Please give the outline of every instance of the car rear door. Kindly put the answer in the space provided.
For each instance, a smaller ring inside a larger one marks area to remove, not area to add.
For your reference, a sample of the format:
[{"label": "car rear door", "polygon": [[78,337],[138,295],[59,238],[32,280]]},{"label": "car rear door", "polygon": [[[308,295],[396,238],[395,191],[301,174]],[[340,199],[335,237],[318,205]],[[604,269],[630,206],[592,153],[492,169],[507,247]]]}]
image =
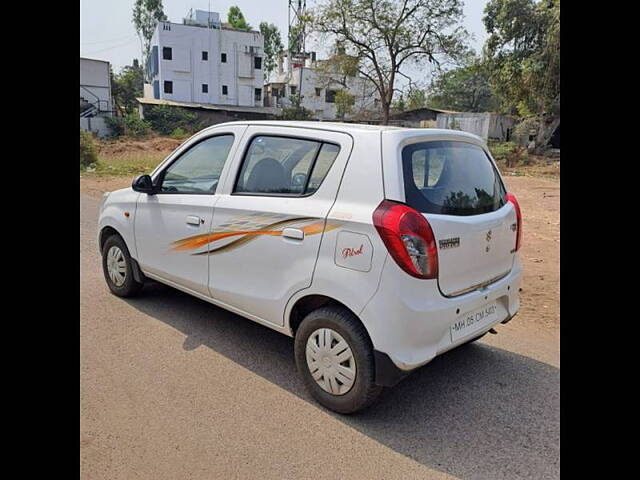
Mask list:
[{"label": "car rear door", "polygon": [[[457,296],[491,283],[508,274],[512,267],[515,253],[517,221],[514,205],[507,200],[505,187],[495,165],[481,143],[469,138],[452,139],[449,135],[437,138],[412,139],[398,150],[403,191],[403,201],[423,214],[431,226],[437,242],[439,268],[438,283],[441,292],[446,296]],[[387,145],[387,153],[392,151],[391,146]]]},{"label": "car rear door", "polygon": [[283,326],[283,313],[287,302],[295,292],[310,286],[324,228],[335,228],[336,224],[325,225],[326,217],[335,200],[343,172],[352,147],[352,138],[347,134],[316,129],[270,126],[249,126],[215,206],[209,249],[209,289],[211,297],[224,305],[256,320]]}]

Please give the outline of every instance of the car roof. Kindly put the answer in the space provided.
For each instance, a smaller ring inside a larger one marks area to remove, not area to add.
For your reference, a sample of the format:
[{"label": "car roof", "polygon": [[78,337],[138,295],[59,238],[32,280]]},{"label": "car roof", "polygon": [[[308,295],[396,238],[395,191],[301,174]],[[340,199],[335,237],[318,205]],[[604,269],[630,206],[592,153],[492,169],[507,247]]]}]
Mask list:
[{"label": "car roof", "polygon": [[347,132],[354,131],[380,131],[396,129],[402,129],[402,127],[351,123],[332,122],[322,121],[297,121],[275,120],[254,121],[249,120],[245,121],[241,121],[225,122],[225,125],[277,126],[285,127],[311,128]]},{"label": "car roof", "polygon": [[485,143],[480,137],[469,133],[457,130],[426,128],[409,128],[393,126],[350,123],[319,121],[295,121],[273,120],[255,121],[247,120],[229,122],[214,125],[209,128],[213,128],[223,125],[275,126],[282,127],[293,127],[342,132],[355,134],[363,132],[384,132],[404,138],[415,136],[423,136],[452,137],[469,139],[475,142]]}]

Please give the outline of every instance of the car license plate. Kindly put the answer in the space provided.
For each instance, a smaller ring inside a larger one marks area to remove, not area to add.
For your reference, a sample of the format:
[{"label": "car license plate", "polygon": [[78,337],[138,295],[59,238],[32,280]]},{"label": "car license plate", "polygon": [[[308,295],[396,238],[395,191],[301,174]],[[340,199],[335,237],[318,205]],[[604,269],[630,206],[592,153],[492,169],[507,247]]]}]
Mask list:
[{"label": "car license plate", "polygon": [[491,324],[497,320],[498,311],[496,302],[491,302],[477,309],[462,315],[450,326],[452,343],[459,339],[479,330]]}]

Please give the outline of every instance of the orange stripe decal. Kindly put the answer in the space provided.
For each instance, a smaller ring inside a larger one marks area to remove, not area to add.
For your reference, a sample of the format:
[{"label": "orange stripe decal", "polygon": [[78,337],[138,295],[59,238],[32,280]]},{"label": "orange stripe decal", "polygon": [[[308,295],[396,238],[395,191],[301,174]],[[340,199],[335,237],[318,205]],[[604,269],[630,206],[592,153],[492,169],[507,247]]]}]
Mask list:
[{"label": "orange stripe decal", "polygon": [[[296,218],[288,219],[265,225],[259,225],[262,227],[254,230],[240,230],[213,232],[187,237],[177,240],[172,243],[171,251],[191,251],[224,239],[237,236],[242,237],[225,245],[192,254],[193,255],[204,255],[234,249],[252,240],[261,235],[272,236],[281,236],[285,226],[303,222],[313,222],[301,227],[305,235],[313,235],[337,228],[341,222],[328,222],[325,226],[325,221],[320,219],[307,217]],[[227,225],[234,225],[233,221],[232,223]]]}]

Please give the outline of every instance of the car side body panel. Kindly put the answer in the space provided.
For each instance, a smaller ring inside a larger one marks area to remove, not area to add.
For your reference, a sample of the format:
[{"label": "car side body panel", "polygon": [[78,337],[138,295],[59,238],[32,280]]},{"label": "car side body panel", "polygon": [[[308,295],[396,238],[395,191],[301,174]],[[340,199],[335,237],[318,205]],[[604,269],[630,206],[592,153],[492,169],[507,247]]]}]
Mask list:
[{"label": "car side body panel", "polygon": [[[354,146],[342,179],[340,188],[336,200],[327,217],[327,222],[339,223],[340,227],[326,232],[323,236],[311,286],[296,293],[288,303],[284,313],[285,325],[289,324],[292,306],[301,298],[310,295],[322,295],[330,297],[342,303],[358,315],[376,291],[387,252],[372,222],[373,211],[384,198],[382,179],[382,165],[380,159],[380,131],[362,131],[355,136]],[[361,257],[370,257],[370,266],[366,270],[348,267],[350,258],[358,262]],[[351,234],[345,238],[340,237],[342,232]],[[336,258],[342,259],[336,263]],[[352,251],[344,252],[348,248]]]},{"label": "car side body panel", "polygon": [[137,202],[140,193],[134,191],[129,187],[111,192],[105,200],[102,206],[98,223],[98,246],[103,231],[106,227],[110,227],[117,231],[124,240],[127,247],[132,258],[137,259],[138,257],[135,241],[134,228],[134,221]]},{"label": "car side body panel", "polygon": [[[212,231],[231,236],[210,243],[209,268],[209,288],[211,296],[224,304],[231,305],[252,316],[257,316],[270,323],[283,326],[283,312],[290,298],[297,292],[311,285],[323,233],[343,228],[341,220],[326,219],[335,200],[344,170],[352,150],[353,142],[351,135],[329,131],[273,126],[251,127],[247,129],[244,141],[235,157],[215,208]],[[270,136],[324,142],[340,146],[340,151],[317,191],[307,196],[298,196],[234,193],[237,174],[244,160],[244,153],[254,138]],[[303,238],[297,239],[284,235],[286,227],[303,234]],[[245,235],[235,236],[239,230]]]}]

